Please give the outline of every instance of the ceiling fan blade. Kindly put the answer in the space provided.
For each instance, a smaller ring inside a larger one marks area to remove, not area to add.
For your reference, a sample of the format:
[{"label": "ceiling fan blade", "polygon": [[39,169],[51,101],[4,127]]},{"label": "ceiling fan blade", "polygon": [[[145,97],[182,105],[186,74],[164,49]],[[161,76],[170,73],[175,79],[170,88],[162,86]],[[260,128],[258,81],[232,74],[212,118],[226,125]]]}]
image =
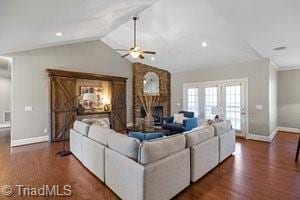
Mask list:
[{"label": "ceiling fan blade", "polygon": [[143,53],[148,54],[156,54],[156,52],[152,51],[142,51]]},{"label": "ceiling fan blade", "polygon": [[115,49],[113,50],[120,51],[129,51],[129,49]]},{"label": "ceiling fan blade", "polygon": [[144,59],[145,58],[141,53],[139,56],[140,59]]},{"label": "ceiling fan blade", "polygon": [[131,54],[129,53],[126,54],[120,57],[122,57],[123,58]]}]

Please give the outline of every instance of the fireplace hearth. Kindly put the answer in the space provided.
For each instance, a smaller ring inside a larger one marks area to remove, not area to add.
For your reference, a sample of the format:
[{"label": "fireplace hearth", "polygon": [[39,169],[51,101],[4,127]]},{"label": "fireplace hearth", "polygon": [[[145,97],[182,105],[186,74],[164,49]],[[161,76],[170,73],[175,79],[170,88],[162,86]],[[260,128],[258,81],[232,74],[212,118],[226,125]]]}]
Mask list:
[{"label": "fireplace hearth", "polygon": [[[154,108],[153,115],[152,115],[154,119],[154,125],[157,126],[161,126],[163,122],[163,106],[155,106]],[[146,116],[146,113],[143,106],[141,106],[141,110],[140,117],[143,118]]]}]

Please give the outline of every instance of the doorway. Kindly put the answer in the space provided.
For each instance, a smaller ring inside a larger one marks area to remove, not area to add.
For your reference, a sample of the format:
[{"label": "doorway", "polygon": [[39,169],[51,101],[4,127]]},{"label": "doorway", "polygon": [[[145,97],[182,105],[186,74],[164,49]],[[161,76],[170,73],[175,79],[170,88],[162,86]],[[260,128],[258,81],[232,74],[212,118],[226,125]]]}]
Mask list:
[{"label": "doorway", "polygon": [[0,57],[0,137],[2,138],[6,138],[10,136],[11,120],[11,63],[11,59],[6,57]]},{"label": "doorway", "polygon": [[212,111],[217,109],[220,119],[230,120],[232,124],[233,129],[235,129],[237,136],[245,137],[248,132],[248,108],[247,104],[248,88],[248,79],[236,79],[234,80],[227,80],[208,82],[204,82],[188,84],[184,84],[184,109],[190,111],[196,112],[199,119],[203,120],[214,119],[216,115],[215,111]]}]

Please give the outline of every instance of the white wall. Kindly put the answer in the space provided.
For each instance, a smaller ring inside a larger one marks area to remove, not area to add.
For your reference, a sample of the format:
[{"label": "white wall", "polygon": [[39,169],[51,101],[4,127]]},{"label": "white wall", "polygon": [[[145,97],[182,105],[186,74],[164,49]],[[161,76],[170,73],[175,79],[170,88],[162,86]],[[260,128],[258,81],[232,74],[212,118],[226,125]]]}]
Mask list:
[{"label": "white wall", "polygon": [[278,126],[283,127],[295,128],[299,128],[300,126],[300,69],[296,69],[294,70],[279,71],[278,74]]},{"label": "white wall", "polygon": [[0,123],[4,122],[3,121],[3,112],[6,111],[10,111],[11,103],[11,79],[9,78],[4,77],[0,77]]},{"label": "white wall", "polygon": [[[262,59],[256,61],[238,64],[227,66],[221,66],[217,68],[177,73],[171,74],[171,107],[172,113],[177,112],[182,109],[183,101],[183,83],[188,83],[210,81],[214,81],[232,79],[244,78],[248,78],[248,91],[249,97],[248,101],[249,111],[249,132],[253,134],[268,136],[269,134],[269,67],[270,59]],[[256,109],[256,105],[262,105],[264,109],[260,110]],[[180,102],[180,106],[176,105]]]},{"label": "white wall", "polygon": [[[125,59],[123,59],[109,47],[100,41],[92,41],[45,48],[11,54],[13,61],[12,74],[13,96],[12,105],[13,110],[12,133],[12,140],[16,140],[41,136],[50,135],[50,133],[44,133],[45,128],[50,130],[49,107],[48,84],[49,79],[45,70],[51,68],[74,71],[88,72],[109,75],[128,77],[127,86],[127,118],[130,123],[132,120],[132,64]],[[33,112],[24,112],[24,106],[33,106]]]},{"label": "white wall", "polygon": [[278,109],[277,100],[278,82],[278,73],[276,67],[274,63],[270,62],[269,67],[269,133],[271,134],[277,127],[278,126],[277,121],[278,116],[277,107]]}]

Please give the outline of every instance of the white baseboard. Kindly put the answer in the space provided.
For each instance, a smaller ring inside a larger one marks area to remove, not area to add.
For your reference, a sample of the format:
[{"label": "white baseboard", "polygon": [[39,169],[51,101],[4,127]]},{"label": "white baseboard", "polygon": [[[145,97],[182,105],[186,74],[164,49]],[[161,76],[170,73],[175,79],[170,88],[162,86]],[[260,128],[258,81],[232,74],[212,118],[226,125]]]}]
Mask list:
[{"label": "white baseboard", "polygon": [[278,126],[277,129],[276,127],[270,135],[269,138],[269,139],[271,143],[277,134],[279,130]]},{"label": "white baseboard", "polygon": [[279,131],[278,127],[274,129],[272,133],[268,136],[261,135],[255,134],[250,134],[250,132],[247,136],[247,139],[256,140],[260,141],[267,142],[271,143],[278,132]]},{"label": "white baseboard", "polygon": [[250,132],[247,136],[247,139],[257,140],[259,141],[268,142],[272,142],[278,132],[278,131],[289,132],[296,133],[300,133],[300,129],[298,128],[282,127],[278,127],[276,128],[275,128],[273,132],[269,135],[271,136],[265,136],[254,134],[250,134]]},{"label": "white baseboard", "polygon": [[283,127],[278,127],[278,131],[289,132],[296,133],[300,133],[300,129],[298,128]]},{"label": "white baseboard", "polygon": [[32,144],[34,143],[45,142],[49,141],[49,137],[47,136],[39,136],[41,137],[26,138],[27,139],[13,140],[11,142],[11,147],[14,147],[24,145]]},{"label": "white baseboard", "polygon": [[269,136],[265,136],[256,134],[250,134],[250,132],[247,136],[247,139],[255,140],[260,141],[267,142],[271,142],[272,141]]}]

